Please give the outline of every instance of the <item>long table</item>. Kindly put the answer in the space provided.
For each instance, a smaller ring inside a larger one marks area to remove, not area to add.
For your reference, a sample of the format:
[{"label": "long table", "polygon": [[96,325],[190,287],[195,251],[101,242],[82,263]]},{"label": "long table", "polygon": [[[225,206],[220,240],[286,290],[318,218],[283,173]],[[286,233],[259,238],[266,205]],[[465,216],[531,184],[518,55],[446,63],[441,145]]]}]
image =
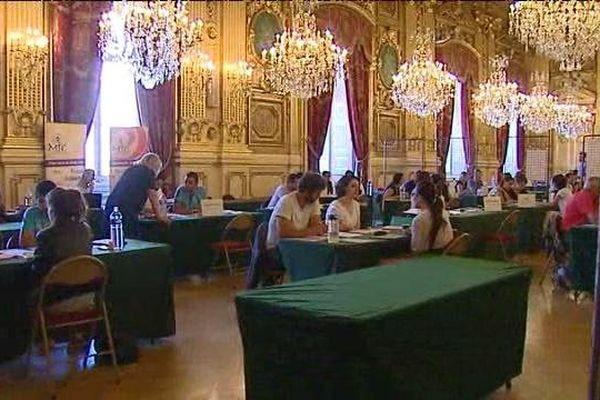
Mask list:
[{"label": "long table", "polygon": [[[107,265],[109,275],[106,296],[113,329],[117,332],[126,334],[131,337],[154,338],[169,336],[175,334],[175,315],[172,284],[173,262],[169,246],[163,244],[151,243],[128,239],[125,248],[121,251],[112,251],[93,249],[93,254]],[[28,297],[33,284],[32,260],[15,259],[0,262],[0,361],[12,358],[24,353],[29,343],[31,324],[28,306],[31,302]]]},{"label": "long table", "polygon": [[[210,246],[219,240],[226,226],[237,214],[226,214],[219,216],[179,216],[171,218],[171,223],[169,227],[154,219],[143,219],[139,221],[139,231],[141,240],[170,244],[172,248],[176,275],[197,274],[206,275],[216,256]],[[252,213],[256,218],[257,214]]]},{"label": "long table", "polygon": [[371,268],[242,293],[236,297],[237,314],[244,350],[246,400],[305,399],[381,399],[474,400],[482,397],[521,373],[525,340],[528,290],[531,277],[531,271],[502,262],[443,256],[428,256],[401,261],[398,265]]},{"label": "long table", "polygon": [[595,288],[597,247],[598,243],[598,225],[584,225],[571,228],[565,236],[570,256],[569,265],[573,275],[573,289],[580,291],[585,291],[593,293]]},{"label": "long table", "polygon": [[361,268],[371,267],[380,263],[382,257],[389,257],[410,252],[410,237],[406,235],[400,235],[394,232],[390,232],[383,236],[363,235],[351,238],[342,238],[336,243],[328,243],[326,238],[284,239],[280,241],[278,247],[284,265],[292,281],[296,281],[323,276],[330,274],[350,271]]},{"label": "long table", "polygon": [[244,199],[230,200],[224,201],[224,208],[228,210],[250,212],[254,212],[261,208],[269,198],[254,198],[250,199]]}]

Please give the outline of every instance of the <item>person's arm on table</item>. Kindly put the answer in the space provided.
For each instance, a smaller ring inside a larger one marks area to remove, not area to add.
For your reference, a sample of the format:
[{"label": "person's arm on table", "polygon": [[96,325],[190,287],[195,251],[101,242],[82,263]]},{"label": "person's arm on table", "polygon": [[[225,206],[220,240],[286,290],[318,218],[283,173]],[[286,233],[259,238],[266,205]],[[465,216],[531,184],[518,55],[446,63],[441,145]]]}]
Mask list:
[{"label": "person's arm on table", "polygon": [[176,191],[174,197],[174,205],[173,209],[174,213],[179,214],[186,215],[191,213],[192,211],[188,209],[187,205],[182,201],[182,196],[183,196],[181,187],[179,187]]},{"label": "person's arm on table", "polygon": [[156,217],[157,220],[165,224],[169,225],[170,221],[167,216],[161,213],[159,199],[157,190],[153,189],[148,189],[147,194],[149,200],[152,207],[152,211]]}]

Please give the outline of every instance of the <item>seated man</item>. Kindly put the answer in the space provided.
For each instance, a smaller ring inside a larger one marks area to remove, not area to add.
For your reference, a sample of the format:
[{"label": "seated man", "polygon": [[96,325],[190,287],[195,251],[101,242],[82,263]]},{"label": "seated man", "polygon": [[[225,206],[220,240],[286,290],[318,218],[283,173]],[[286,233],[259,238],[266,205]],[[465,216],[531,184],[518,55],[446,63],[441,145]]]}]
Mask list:
[{"label": "seated man", "polygon": [[573,227],[588,224],[598,224],[599,220],[598,212],[600,191],[600,177],[589,177],[586,182],[584,189],[574,194],[570,201],[567,204],[565,208],[562,227],[564,231],[568,231]]},{"label": "seated man", "polygon": [[206,198],[206,192],[204,188],[199,186],[199,175],[195,172],[188,172],[185,180],[185,184],[178,187],[175,193],[175,197],[174,212],[180,214],[189,214],[197,212],[200,210],[201,201]]},{"label": "seated man", "polygon": [[295,173],[290,173],[286,178],[285,186],[284,184],[279,185],[276,189],[271,198],[268,204],[267,208],[274,208],[282,197],[297,190],[298,186],[298,181],[302,175]]},{"label": "seated man", "polygon": [[267,239],[267,249],[274,249],[281,238],[298,238],[325,234],[326,230],[324,225],[321,221],[321,215],[319,203],[319,197],[321,192],[325,187],[325,183],[320,175],[313,173],[306,173],[299,181],[297,191],[284,195],[277,204],[270,218]]},{"label": "seated man", "polygon": [[19,238],[19,247],[23,248],[36,246],[36,234],[51,224],[48,216],[47,209],[46,195],[54,189],[56,188],[56,183],[46,180],[40,182],[36,185],[35,192],[36,200],[37,204],[27,209],[25,212],[21,226]]}]

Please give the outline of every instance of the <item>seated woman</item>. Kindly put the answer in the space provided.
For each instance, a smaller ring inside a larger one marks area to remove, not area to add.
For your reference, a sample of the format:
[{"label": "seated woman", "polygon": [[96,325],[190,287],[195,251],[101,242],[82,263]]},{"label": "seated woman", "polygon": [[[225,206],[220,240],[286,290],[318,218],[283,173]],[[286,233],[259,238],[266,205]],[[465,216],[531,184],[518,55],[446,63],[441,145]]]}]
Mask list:
[{"label": "seated woman", "polygon": [[47,212],[47,206],[46,197],[52,190],[56,188],[56,183],[46,180],[38,183],[35,189],[36,204],[25,211],[21,225],[19,237],[19,247],[24,248],[36,246],[36,234],[51,224]]},{"label": "seated woman", "polygon": [[552,189],[551,204],[556,207],[560,210],[560,214],[564,216],[564,212],[566,208],[567,204],[571,199],[574,196],[568,186],[567,178],[563,174],[554,175],[551,181]]},{"label": "seated woman", "polygon": [[526,176],[522,171],[518,171],[515,176],[514,191],[518,194],[523,194],[527,193],[527,189],[526,188],[528,181]]},{"label": "seated woman", "polygon": [[95,171],[92,169],[85,169],[78,183],[77,188],[82,194],[86,194],[93,193],[95,185]]},{"label": "seated woman", "polygon": [[432,177],[432,182],[434,185],[436,190],[436,194],[441,197],[444,200],[445,204],[448,204],[450,200],[449,190],[445,180],[443,176],[439,174],[433,174]]},{"label": "seated woman", "polygon": [[[60,188],[56,188],[47,195],[48,213],[50,225],[37,234],[37,247],[35,252],[36,258],[34,264],[34,269],[39,279],[45,276],[55,264],[69,258],[81,255],[91,255],[92,243],[93,236],[90,228],[85,221],[86,209],[85,201],[78,190],[67,190]],[[87,292],[89,288],[81,286],[76,288],[72,287],[61,289],[53,290],[51,302],[62,300]],[[94,300],[88,296],[86,301]]]},{"label": "seated woman", "polygon": [[389,198],[396,197],[400,196],[400,190],[402,183],[403,178],[403,174],[401,173],[395,173],[393,176],[392,181],[386,188],[383,195],[383,199],[384,201]]},{"label": "seated woman", "polygon": [[516,202],[518,199],[518,195],[513,188],[514,183],[514,179],[511,177],[505,177],[501,181],[497,189],[497,195],[499,195],[503,204],[505,203]]},{"label": "seated woman", "polygon": [[448,213],[444,208],[443,200],[436,193],[435,186],[429,181],[422,181],[417,186],[415,190],[415,201],[416,205],[420,210],[419,214],[414,218],[411,227],[411,248],[413,252],[423,252],[435,250],[441,250],[451,242],[453,238],[453,232]]},{"label": "seated woman", "polygon": [[340,231],[350,231],[360,229],[360,205],[356,199],[359,195],[359,182],[356,178],[344,176],[336,183],[336,192],[338,195],[338,199],[332,202],[329,206],[326,213],[326,220],[328,220],[331,215],[335,215],[339,222]]},{"label": "seated woman", "polygon": [[175,193],[175,197],[174,212],[178,214],[190,214],[199,212],[201,203],[201,200],[206,199],[206,192],[203,188],[198,186],[199,180],[199,175],[195,172],[190,172],[186,174],[185,184],[178,187]]}]

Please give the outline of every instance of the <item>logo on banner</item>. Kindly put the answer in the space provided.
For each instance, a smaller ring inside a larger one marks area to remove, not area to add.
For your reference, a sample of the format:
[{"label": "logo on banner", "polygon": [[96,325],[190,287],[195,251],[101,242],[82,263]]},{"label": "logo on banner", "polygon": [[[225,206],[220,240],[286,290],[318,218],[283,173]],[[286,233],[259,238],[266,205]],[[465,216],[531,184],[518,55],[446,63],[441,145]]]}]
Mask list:
[{"label": "logo on banner", "polygon": [[148,131],[146,127],[114,127],[110,129],[110,140],[111,146],[110,163],[111,167],[110,178],[111,187],[113,187],[127,167],[131,165],[149,151],[149,142]]},{"label": "logo on banner", "polygon": [[52,123],[46,123],[45,128],[44,142],[45,170],[46,179],[52,180],[59,186],[68,188],[72,188],[76,187],[77,183],[83,172],[85,152],[86,125],[80,124]]}]

